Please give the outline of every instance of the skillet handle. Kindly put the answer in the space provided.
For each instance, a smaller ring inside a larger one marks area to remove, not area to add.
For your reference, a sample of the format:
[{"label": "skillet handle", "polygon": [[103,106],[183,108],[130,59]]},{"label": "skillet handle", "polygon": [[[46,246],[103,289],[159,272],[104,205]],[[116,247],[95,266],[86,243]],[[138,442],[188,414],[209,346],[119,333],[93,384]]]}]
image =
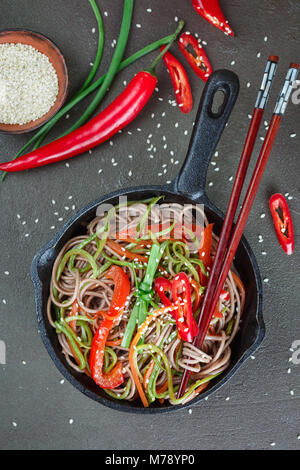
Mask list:
[{"label": "skillet handle", "polygon": [[[213,154],[236,101],[239,91],[239,80],[236,74],[228,70],[218,70],[210,76],[203,91],[197,115],[186,158],[182,168],[174,183],[176,191],[192,199],[198,199],[204,194],[208,167]],[[223,94],[223,101],[219,109],[215,110],[213,106],[215,94],[220,90]]]}]

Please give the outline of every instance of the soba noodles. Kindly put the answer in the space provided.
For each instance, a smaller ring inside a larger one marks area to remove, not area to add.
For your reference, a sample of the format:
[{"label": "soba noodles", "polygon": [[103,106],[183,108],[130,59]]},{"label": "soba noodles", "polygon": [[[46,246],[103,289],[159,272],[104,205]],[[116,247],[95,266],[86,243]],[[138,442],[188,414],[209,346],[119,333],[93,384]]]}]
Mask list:
[{"label": "soba noodles", "polygon": [[[176,310],[188,300],[189,292],[181,291],[182,304],[173,302],[172,292],[164,292],[171,307],[162,301],[154,281],[163,276],[171,286],[180,276],[187,276],[190,287],[190,296],[194,319],[198,317],[205,287],[200,281],[209,275],[209,268],[200,261],[201,248],[208,221],[201,208],[174,203],[168,204],[157,199],[120,205],[109,211],[98,210],[96,216],[87,227],[86,233],[74,237],[65,244],[54,263],[48,305],[49,322],[57,332],[62,351],[68,364],[77,371],[89,375],[110,396],[119,400],[142,400],[145,407],[155,401],[162,403],[166,401],[174,405],[188,402],[204,390],[215,377],[227,369],[230,363],[231,350],[230,345],[237,332],[245,300],[244,288],[233,265],[224,286],[224,293],[218,303],[218,312],[213,317],[201,350],[196,348],[191,341],[183,340],[179,331]],[[192,371],[191,379],[183,396],[177,400],[176,395],[184,369]],[[116,282],[116,275],[121,269],[128,280],[128,294],[122,305],[118,305],[125,285],[121,284],[122,275]],[[211,255],[212,259],[219,239],[212,234]],[[99,333],[106,326],[107,335],[102,346]],[[184,227],[179,237],[175,236],[177,227]],[[154,272],[149,274],[147,267],[151,263]],[[194,221],[202,217],[202,226]],[[119,379],[116,387],[112,376]],[[150,284],[149,289],[144,290],[148,280]],[[114,303],[114,318],[110,319]],[[95,373],[95,364],[98,360],[98,368]]]}]

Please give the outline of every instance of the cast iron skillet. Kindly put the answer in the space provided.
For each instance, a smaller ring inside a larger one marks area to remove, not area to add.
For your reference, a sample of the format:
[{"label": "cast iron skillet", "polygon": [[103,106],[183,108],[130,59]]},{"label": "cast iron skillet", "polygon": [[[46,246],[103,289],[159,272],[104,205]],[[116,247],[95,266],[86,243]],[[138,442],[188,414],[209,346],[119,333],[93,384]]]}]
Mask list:
[{"label": "cast iron skillet", "polygon": [[[109,397],[87,376],[74,371],[65,360],[58,342],[55,330],[49,325],[46,310],[52,267],[56,257],[65,243],[74,236],[85,233],[86,226],[95,216],[97,207],[102,203],[116,204],[120,196],[127,196],[129,200],[140,200],[159,195],[165,195],[164,202],[193,203],[204,204],[209,221],[215,224],[214,230],[218,235],[222,225],[223,213],[209,201],[205,193],[206,175],[209,163],[237,98],[239,90],[239,82],[235,73],[225,70],[220,70],[211,75],[203,92],[186,160],[179,174],[172,184],[167,186],[149,186],[129,188],[112,193],[88,205],[73,216],[47,245],[40,250],[33,260],[31,274],[35,289],[38,323],[45,346],[56,366],[69,381],[79,390],[89,397],[102,404],[117,410],[147,414],[175,411],[199,402],[214,392],[227,382],[242,364],[259,346],[264,336],[265,329],[262,314],[262,287],[260,275],[255,258],[246,240],[242,238],[235,261],[246,289],[246,303],[239,332],[232,344],[232,355],[230,367],[211,383],[208,389],[186,405],[152,405],[145,409],[140,402],[117,401]],[[213,101],[218,90],[223,93],[224,101],[217,111],[214,110]]]}]

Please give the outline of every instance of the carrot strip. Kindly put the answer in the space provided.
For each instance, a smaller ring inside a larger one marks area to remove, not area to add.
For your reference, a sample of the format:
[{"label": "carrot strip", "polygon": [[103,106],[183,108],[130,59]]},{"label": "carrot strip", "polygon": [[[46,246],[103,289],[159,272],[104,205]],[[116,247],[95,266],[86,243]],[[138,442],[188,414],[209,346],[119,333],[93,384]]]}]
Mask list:
[{"label": "carrot strip", "polygon": [[147,393],[148,391],[148,385],[149,379],[151,375],[155,365],[155,361],[153,360],[152,360],[149,365],[144,375],[143,380],[143,386],[146,391]]},{"label": "carrot strip", "polygon": [[120,337],[119,339],[108,341],[105,342],[106,346],[111,346],[111,347],[120,345],[122,341],[122,340]]},{"label": "carrot strip", "polygon": [[210,382],[208,382],[210,381],[206,382],[202,384],[197,388],[196,387],[195,391],[198,395],[200,393],[205,389],[206,389]]},{"label": "carrot strip", "polygon": [[[133,253],[123,247],[122,247],[116,242],[110,239],[106,241],[106,245],[114,251],[121,256],[124,256],[129,259],[136,260],[137,260],[143,263],[148,263],[149,259],[148,257],[141,255],[137,253]],[[164,273],[167,271],[163,268],[164,267],[159,266],[158,265],[158,269]]]}]

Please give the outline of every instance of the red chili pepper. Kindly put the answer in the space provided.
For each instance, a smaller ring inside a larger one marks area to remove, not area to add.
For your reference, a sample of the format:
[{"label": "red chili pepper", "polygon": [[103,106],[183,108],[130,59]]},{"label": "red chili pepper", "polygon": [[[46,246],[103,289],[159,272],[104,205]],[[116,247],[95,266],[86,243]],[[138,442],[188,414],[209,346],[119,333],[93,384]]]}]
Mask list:
[{"label": "red chili pepper", "polygon": [[[74,131],[50,143],[16,159],[10,162],[0,164],[0,170],[10,172],[21,171],[46,165],[70,158],[89,150],[110,138],[134,120],[144,107],[154,92],[157,82],[157,78],[155,74],[155,68],[165,52],[162,52],[154,61],[148,71],[141,71],[133,78],[121,94],[104,110],[86,124]],[[165,50],[169,48],[179,33],[182,29],[184,22],[180,21],[177,30]]]},{"label": "red chili pepper", "polygon": [[[199,251],[199,258],[203,263],[206,271],[210,271],[209,270],[211,266],[211,262],[212,236],[213,224],[209,224],[204,230]],[[208,277],[203,273],[200,267],[199,268],[200,283],[203,287],[207,286],[208,281]]]},{"label": "red chili pepper", "polygon": [[121,362],[118,362],[115,366],[109,373],[105,374],[103,371],[104,354],[105,350],[105,344],[110,331],[114,324],[113,320],[104,319],[98,329],[93,339],[92,344],[90,355],[90,367],[93,379],[97,385],[98,385],[102,388],[109,389],[113,389],[117,387],[123,383],[124,379],[123,372],[122,373],[123,366]]},{"label": "red chili pepper", "polygon": [[273,219],[275,229],[278,240],[281,246],[287,255],[292,255],[294,248],[294,238],[293,225],[291,215],[286,200],[282,194],[278,193],[272,195],[269,201],[269,205]]},{"label": "red chili pepper", "polygon": [[[155,289],[164,305],[165,306],[171,306],[172,304],[171,300],[166,296],[165,292],[171,293],[172,291],[172,282],[169,280],[163,277],[158,277],[160,278],[155,279],[154,285]],[[175,320],[177,316],[177,312],[175,309],[174,311],[170,311],[170,312],[174,318]]]},{"label": "red chili pepper", "polygon": [[[179,39],[179,47],[182,52],[191,66],[195,72],[202,80],[206,82],[213,71],[212,67],[206,54],[203,48],[192,34],[188,33],[183,33]],[[188,51],[188,47],[190,46],[193,48],[194,54]]]},{"label": "red chili pepper", "polygon": [[[167,52],[164,57],[164,61],[169,71],[175,93],[175,97],[178,105],[182,113],[189,113],[192,109],[193,101],[190,84],[185,70],[183,66],[176,57],[174,57],[171,53]],[[166,47],[161,47],[161,52]]]},{"label": "red chili pepper", "polygon": [[106,273],[106,278],[113,280],[115,285],[114,292],[110,306],[109,312],[100,312],[104,318],[99,327],[93,339],[90,354],[90,367],[92,376],[95,382],[101,387],[107,389],[112,389],[117,387],[123,383],[124,379],[122,369],[123,367],[121,362],[118,362],[112,370],[108,374],[104,374],[103,370],[104,355],[106,342],[110,331],[114,325],[114,320],[122,314],[125,304],[130,292],[130,283],[128,277],[120,266],[112,265]]},{"label": "red chili pepper", "polygon": [[177,274],[172,283],[172,294],[174,302],[177,307],[177,314],[176,321],[178,332],[180,336],[183,340],[188,342],[192,342],[193,338],[198,334],[198,327],[193,315],[192,308],[191,293],[189,280],[186,274],[182,272]]},{"label": "red chili pepper", "polygon": [[130,282],[127,276],[121,267],[116,265],[112,265],[106,273],[105,277],[114,281],[115,286],[114,291],[109,310],[106,314],[106,318],[111,319],[118,318],[122,313],[125,304],[127,300],[130,293]]},{"label": "red chili pepper", "polygon": [[234,32],[229,25],[222,11],[218,0],[192,0],[192,3],[197,13],[213,25],[224,32],[227,35],[234,36]]},{"label": "red chili pepper", "polygon": [[86,124],[71,133],[14,160],[10,162],[0,164],[0,170],[10,172],[21,171],[46,165],[70,158],[89,150],[110,138],[127,125],[139,114],[146,104],[154,91],[157,81],[157,77],[148,72],[142,71],[135,76],[121,94],[104,110]]}]

